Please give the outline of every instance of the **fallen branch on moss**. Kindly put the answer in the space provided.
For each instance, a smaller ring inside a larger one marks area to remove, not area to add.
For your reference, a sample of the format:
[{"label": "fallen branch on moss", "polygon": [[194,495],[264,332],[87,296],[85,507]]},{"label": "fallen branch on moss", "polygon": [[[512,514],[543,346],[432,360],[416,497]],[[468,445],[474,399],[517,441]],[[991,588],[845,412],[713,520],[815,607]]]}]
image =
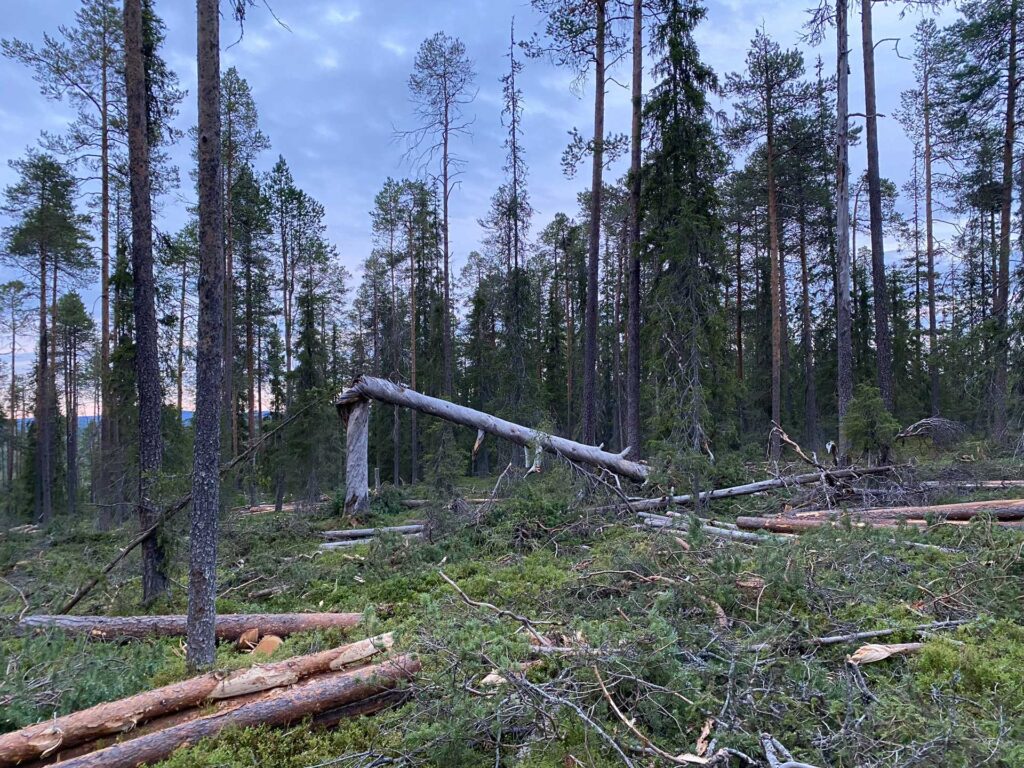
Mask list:
[{"label": "fallen branch on moss", "polygon": [[[86,634],[96,639],[141,638],[155,636],[184,636],[186,632],[186,615],[109,617],[105,616],[29,615],[22,618],[17,625],[20,630],[35,630],[58,629],[73,633]],[[281,636],[317,629],[349,629],[359,624],[363,618],[361,613],[290,613],[286,614],[226,614],[217,616],[215,630],[218,638],[236,639],[248,630],[258,628],[261,633]]]},{"label": "fallen branch on moss", "polygon": [[93,707],[0,736],[0,766],[12,766],[27,760],[44,757],[54,751],[133,729],[141,723],[154,720],[179,711],[197,707],[207,701],[230,699],[257,692],[294,684],[301,679],[326,672],[337,671],[365,660],[392,647],[394,637],[389,633],[317,653],[300,656],[276,663],[256,665],[226,674],[213,672],[115,701],[100,704]]}]

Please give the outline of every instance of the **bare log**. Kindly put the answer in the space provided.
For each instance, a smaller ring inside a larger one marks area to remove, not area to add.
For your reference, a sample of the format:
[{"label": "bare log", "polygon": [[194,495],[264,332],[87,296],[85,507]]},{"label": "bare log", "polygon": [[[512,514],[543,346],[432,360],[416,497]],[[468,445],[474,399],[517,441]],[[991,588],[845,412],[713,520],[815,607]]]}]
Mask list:
[{"label": "bare log", "polygon": [[419,669],[420,664],[415,658],[404,656],[381,664],[348,672],[330,673],[311,678],[291,687],[276,689],[254,701],[111,746],[93,753],[60,763],[63,768],[130,768],[163,760],[177,749],[217,735],[227,727],[248,727],[258,725],[282,726],[363,700],[394,688],[401,682],[411,679]]},{"label": "bare log", "polygon": [[985,489],[999,489],[1020,488],[1024,487],[1024,480],[1003,479],[989,480],[957,479],[949,480],[922,481],[918,484],[923,488],[930,489],[953,488],[972,490]]},{"label": "bare log", "polygon": [[[668,495],[655,498],[629,500],[629,508],[635,511],[651,511],[692,504],[695,500],[703,502],[712,500],[750,495],[776,489],[822,482],[833,484],[837,481],[855,479],[865,476],[891,473],[897,468],[893,466],[855,468],[807,473],[763,480],[747,484],[702,492],[698,494]],[[596,511],[621,508],[621,504],[616,506],[600,508]],[[679,513],[666,511],[666,515],[674,516]]]},{"label": "bare log", "polygon": [[229,699],[296,683],[300,679],[327,672],[340,670],[390,648],[394,637],[389,633],[317,653],[300,656],[276,663],[256,665],[226,674],[213,672],[115,701],[100,704],[84,710],[43,722],[0,736],[0,766],[10,766],[100,738],[135,729],[138,724],[167,716],[179,711],[198,706],[206,701]]},{"label": "bare log", "polygon": [[[363,538],[326,542],[319,545],[319,549],[325,551],[348,548],[371,543],[376,537],[371,536]],[[407,541],[424,539],[423,532],[402,534],[403,540]]]},{"label": "bare log", "polygon": [[411,409],[492,434],[524,447],[538,447],[577,462],[604,469],[639,482],[646,480],[649,470],[646,464],[625,459],[625,455],[607,452],[598,447],[583,444],[520,425],[479,411],[444,400],[424,395],[406,387],[380,378],[361,376],[342,394],[338,404],[339,412],[367,398]]},{"label": "bare log", "polygon": [[[786,537],[777,535],[753,533],[749,531],[728,529],[702,523],[701,528],[708,535],[715,538],[737,541],[754,544],[759,544],[770,541],[785,541]],[[660,518],[656,517],[641,518],[643,525],[660,530],[670,530],[679,531],[683,530],[679,518]]]},{"label": "bare log", "polygon": [[418,533],[424,530],[424,525],[420,523],[394,526],[386,526],[375,528],[364,528],[324,531],[323,535],[325,539],[332,541],[368,538],[390,533]]},{"label": "bare log", "polygon": [[[22,630],[60,629],[68,632],[86,634],[98,639],[129,638],[142,638],[156,636],[184,636],[186,632],[186,615],[107,617],[103,616],[29,615],[19,620],[18,627]],[[223,639],[235,639],[247,630],[256,627],[261,633],[282,636],[311,630],[336,628],[349,629],[362,622],[362,613],[292,613],[288,614],[225,614],[216,616],[216,637]]]},{"label": "bare log", "polygon": [[990,516],[994,519],[1007,521],[1024,519],[1024,499],[977,501],[941,505],[884,507],[842,510],[811,510],[794,513],[794,516],[804,518],[849,516],[855,519],[873,520],[878,519],[923,520],[927,518],[955,521],[966,521],[981,516]]}]

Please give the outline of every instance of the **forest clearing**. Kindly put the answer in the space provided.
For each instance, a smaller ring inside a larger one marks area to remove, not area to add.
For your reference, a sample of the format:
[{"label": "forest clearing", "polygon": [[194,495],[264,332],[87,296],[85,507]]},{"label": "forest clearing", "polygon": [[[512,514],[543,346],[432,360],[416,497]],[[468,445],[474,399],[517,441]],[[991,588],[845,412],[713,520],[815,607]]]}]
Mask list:
[{"label": "forest clearing", "polygon": [[34,0],[11,10],[0,43],[0,149],[0,538],[0,767],[546,768],[799,768],[1024,767],[1024,0],[819,0],[806,9],[781,0],[385,0]]}]

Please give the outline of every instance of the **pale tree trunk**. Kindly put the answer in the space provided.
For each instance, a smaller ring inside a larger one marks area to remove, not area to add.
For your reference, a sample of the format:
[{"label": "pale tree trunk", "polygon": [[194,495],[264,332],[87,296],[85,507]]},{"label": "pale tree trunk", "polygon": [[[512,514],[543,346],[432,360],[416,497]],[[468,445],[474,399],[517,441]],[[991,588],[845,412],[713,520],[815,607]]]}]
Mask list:
[{"label": "pale tree trunk", "polygon": [[220,489],[219,475],[221,411],[224,264],[223,255],[223,215],[220,182],[220,160],[221,150],[220,115],[219,0],[197,0],[198,126],[198,170],[200,261],[199,286],[199,318],[196,375],[197,392],[204,393],[196,402],[192,508],[190,530],[189,591],[187,630],[187,661],[192,669],[212,666],[215,659],[216,562]]},{"label": "pale tree trunk", "polygon": [[450,287],[449,200],[451,191],[449,173],[449,105],[446,101],[444,108],[442,168],[443,194],[443,294],[442,321],[442,345],[443,393],[448,397],[452,397],[453,387],[453,356],[451,332],[452,332],[450,310]]},{"label": "pale tree trunk", "polygon": [[872,0],[862,0],[862,45],[864,61],[867,166],[869,193],[870,233],[872,257],[872,275],[877,377],[878,386],[885,406],[891,413],[894,409],[894,398],[892,364],[892,348],[889,299],[886,277],[883,234],[883,224],[877,122],[877,104],[875,82],[874,49],[872,29]]},{"label": "pale tree trunk", "polygon": [[588,249],[587,278],[584,341],[584,362],[582,404],[583,428],[582,442],[589,444],[595,443],[597,430],[596,385],[598,310],[599,245],[601,229],[603,156],[605,85],[605,62],[606,0],[596,0],[595,61],[595,100],[590,225]]},{"label": "pale tree trunk", "polygon": [[642,135],[643,13],[642,0],[633,0],[631,157],[629,198],[630,202],[630,228],[626,343],[627,349],[626,400],[626,444],[631,450],[630,457],[636,458],[642,455],[641,446],[640,389],[641,379],[640,350],[640,312],[641,276],[640,253],[640,206],[641,184],[640,172]]},{"label": "pale tree trunk", "polygon": [[237,411],[234,393],[234,368],[233,361],[235,349],[234,328],[235,324],[234,309],[233,234],[232,225],[232,211],[233,159],[234,155],[232,113],[228,108],[224,129],[229,150],[223,156],[224,195],[223,202],[224,257],[225,261],[223,299],[224,304],[223,317],[223,349],[222,353],[223,367],[223,410],[227,417],[230,457],[238,454],[238,434]]},{"label": "pale tree trunk", "polygon": [[837,322],[837,393],[839,428],[839,453],[841,461],[845,461],[848,445],[842,425],[853,395],[852,307],[850,290],[851,268],[849,207],[848,116],[849,50],[848,45],[848,0],[836,0],[837,58],[837,146],[836,197]]},{"label": "pale tree trunk", "polygon": [[[136,338],[135,362],[139,403],[139,462],[138,509],[140,526],[143,530],[153,525],[159,513],[150,497],[162,460],[161,417],[161,392],[158,356],[153,264],[151,187],[147,125],[146,86],[143,56],[143,24],[141,0],[124,0],[125,45],[125,73],[127,101],[132,232],[133,310]],[[149,603],[166,593],[168,586],[164,553],[158,535],[147,539],[143,546],[143,602]]]},{"label": "pale tree trunk", "polygon": [[1002,192],[1001,196],[999,242],[995,297],[993,304],[993,312],[996,322],[994,373],[992,398],[993,410],[993,433],[997,440],[1005,440],[1007,436],[1008,408],[1007,404],[1009,339],[1008,324],[1013,185],[1013,154],[1015,143],[1017,82],[1018,0],[1011,0],[1009,50],[1007,70],[1007,90],[1005,127],[1003,145]]},{"label": "pale tree trunk", "polygon": [[928,327],[929,345],[928,364],[930,384],[930,396],[931,412],[933,416],[938,416],[941,408],[940,399],[937,338],[935,268],[934,249],[932,167],[933,153],[931,129],[930,76],[932,53],[929,49],[926,55],[930,58],[924,70],[923,88],[925,200],[927,275]]},{"label": "pale tree trunk", "polygon": [[818,435],[818,418],[816,396],[816,376],[814,362],[812,316],[810,301],[810,280],[808,262],[806,234],[806,212],[801,209],[799,227],[799,247],[801,270],[801,287],[802,291],[801,326],[803,361],[803,369],[805,380],[804,412],[805,416],[805,439],[812,448],[817,445]]},{"label": "pale tree trunk", "polygon": [[179,300],[179,321],[177,345],[177,369],[176,373],[177,395],[177,406],[179,418],[183,420],[183,383],[185,367],[184,362],[185,329],[187,289],[187,260],[182,253],[182,269]]},{"label": "pale tree trunk", "polygon": [[[415,253],[412,240],[412,226],[410,221],[408,231],[409,262],[410,314],[410,373],[411,387],[415,390],[417,386],[417,318],[415,274]],[[418,464],[418,443],[417,414],[413,411],[410,415],[410,483],[415,484],[417,480]]]}]

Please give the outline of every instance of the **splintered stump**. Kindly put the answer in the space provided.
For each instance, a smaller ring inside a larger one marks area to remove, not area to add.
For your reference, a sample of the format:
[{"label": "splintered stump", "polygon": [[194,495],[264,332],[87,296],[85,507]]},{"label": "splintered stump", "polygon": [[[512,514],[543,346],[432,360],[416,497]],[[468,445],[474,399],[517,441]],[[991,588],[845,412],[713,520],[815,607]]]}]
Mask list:
[{"label": "splintered stump", "polygon": [[334,672],[312,677],[293,686],[274,689],[263,695],[234,707],[131,739],[58,764],[64,768],[133,768],[165,759],[178,749],[217,735],[227,727],[249,727],[259,725],[282,726],[366,700],[396,688],[402,682],[412,679],[421,666],[415,657],[403,656],[380,664],[347,672]]},{"label": "splintered stump", "polygon": [[[184,636],[186,632],[186,615],[107,617],[103,616],[30,615],[19,620],[18,627],[23,630],[59,629],[70,632],[86,634],[99,639],[126,638],[142,638],[156,636]],[[221,639],[235,639],[251,628],[258,628],[261,634],[271,634],[281,636],[318,629],[349,629],[359,624],[363,618],[361,613],[294,613],[290,614],[226,614],[216,616],[215,635]]]},{"label": "splintered stump", "polygon": [[[133,730],[141,723],[154,721],[207,702],[226,700],[292,684],[310,676],[339,670],[365,660],[392,647],[393,639],[390,633],[313,654],[300,656],[276,663],[257,665],[226,674],[213,672],[43,722],[0,736],[0,766],[6,767],[44,756],[58,749],[63,750],[107,736]],[[195,720],[197,715],[191,714],[181,720]],[[179,723],[167,722],[165,727]]]},{"label": "splintered stump", "polygon": [[344,508],[345,513],[350,516],[360,516],[369,510],[368,467],[369,412],[369,401],[361,398],[345,406],[346,428],[346,492]]}]

